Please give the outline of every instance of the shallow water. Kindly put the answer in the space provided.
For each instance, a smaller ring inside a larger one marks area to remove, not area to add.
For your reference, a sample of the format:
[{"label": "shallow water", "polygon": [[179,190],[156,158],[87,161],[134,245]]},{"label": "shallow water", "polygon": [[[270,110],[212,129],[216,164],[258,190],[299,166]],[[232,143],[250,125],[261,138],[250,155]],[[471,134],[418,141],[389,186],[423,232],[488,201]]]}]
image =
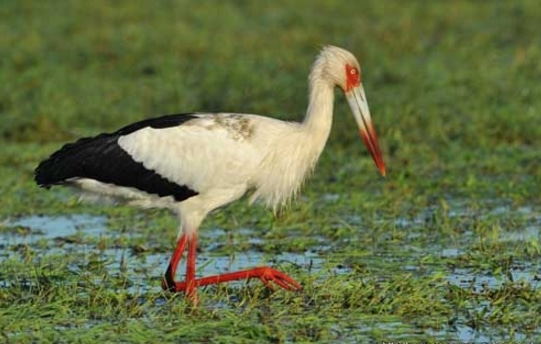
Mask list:
[{"label": "shallow water", "polygon": [[[80,214],[65,216],[30,216],[4,222],[3,226],[10,230],[0,231],[0,247],[16,247],[22,245],[32,246],[44,241],[51,243],[55,241],[61,242],[60,248],[55,245],[47,245],[46,249],[48,254],[56,252],[69,254],[71,252],[84,250],[86,254],[99,254],[101,260],[112,274],[118,273],[118,269],[127,264],[128,268],[135,268],[139,270],[148,271],[152,278],[160,278],[167,268],[171,253],[156,253],[146,252],[140,255],[134,254],[131,247],[99,249],[91,245],[77,242],[85,242],[84,237],[118,237],[118,234],[107,230],[107,218],[103,216],[93,216]],[[310,250],[302,254],[298,253],[283,252],[269,257],[263,253],[252,250],[241,252],[236,252],[231,256],[218,255],[213,252],[219,243],[204,248],[205,254],[198,254],[197,261],[198,274],[205,275],[213,275],[231,271],[235,271],[265,264],[291,264],[304,268],[319,268],[323,263],[323,259]],[[198,235],[202,238],[218,238],[224,235],[225,231],[218,229],[204,231]],[[144,289],[152,289],[143,285],[148,284],[148,276],[134,274],[134,280],[139,290]],[[17,255],[17,250],[3,250],[4,254],[0,254],[0,261]],[[249,243],[261,243],[262,239],[250,238]],[[73,266],[74,272],[81,272],[79,266]],[[183,275],[182,260],[179,269],[179,274]],[[244,235],[251,231],[243,228]],[[89,262],[82,262],[81,266],[85,265]],[[158,286],[153,289],[160,290]]]},{"label": "shallow water", "polygon": [[[159,284],[148,282],[160,278],[167,267],[170,253],[158,252],[145,252],[141,254],[134,254],[131,247],[97,249],[96,245],[86,243],[85,238],[117,238],[119,233],[107,230],[107,217],[80,214],[67,216],[29,216],[3,222],[0,228],[0,248],[4,248],[0,254],[0,261],[11,258],[17,258],[18,250],[8,248],[24,245],[31,246],[36,250],[66,254],[81,254],[81,264],[71,264],[68,268],[74,272],[84,274],[89,262],[87,256],[92,255],[100,261],[111,274],[118,274],[122,269],[135,270],[130,276],[131,284],[129,290],[135,292],[160,290]],[[210,275],[239,270],[265,264],[275,265],[292,264],[306,270],[339,273],[350,273],[350,268],[346,266],[329,264],[329,258],[320,252],[329,252],[329,247],[324,246],[301,253],[284,252],[270,256],[254,250],[236,252],[231,256],[225,256],[220,253],[218,240],[225,237],[226,232],[220,229],[201,231],[200,236],[216,243],[203,248],[205,252],[198,255],[197,268],[200,275]],[[499,288],[506,279],[464,267],[458,267],[450,270],[445,277],[450,284],[479,291],[485,288]],[[523,227],[501,233],[499,240],[514,242],[528,242],[540,239],[541,215],[528,207],[522,207],[513,211],[528,217]],[[504,338],[495,331],[481,332],[473,329],[459,321],[451,330],[427,331],[428,336],[443,337],[451,331],[455,339],[461,341],[489,341]],[[513,281],[524,281],[540,288],[541,268],[538,262],[514,261],[507,270]],[[423,247],[403,245],[409,256],[421,256],[428,253],[451,259],[466,254],[459,241],[444,248],[441,243]],[[430,215],[430,209],[414,218],[397,218],[395,224],[401,228],[409,228],[423,224]],[[366,264],[377,263],[378,259],[402,261],[404,252],[398,256],[391,252],[382,251],[366,260]],[[239,230],[239,234],[250,238],[248,242],[254,244],[262,243],[254,231],[245,228]],[[510,211],[509,207],[497,206],[482,216],[497,216]],[[403,269],[409,272],[422,274],[418,266],[404,263]],[[468,209],[455,209],[450,216],[469,216]],[[411,326],[399,322],[380,325],[381,329],[406,326]],[[525,336],[517,331],[514,340],[525,340]],[[471,240],[471,232],[465,231],[463,240]],[[357,334],[363,336],[363,330],[356,328]],[[9,287],[5,281],[0,281],[0,286]],[[180,266],[180,275],[184,272]],[[60,245],[53,244],[61,241]],[[409,234],[416,236],[415,232]]]},{"label": "shallow water", "polygon": [[[45,241],[63,241],[61,250],[76,249],[79,245],[76,238],[95,237],[118,237],[118,233],[107,231],[107,217],[81,214],[61,216],[43,216],[35,215],[4,221],[2,225],[5,229],[0,231],[0,247],[7,247],[21,245],[31,245]],[[271,257],[255,250],[250,250],[243,252],[236,252],[231,256],[223,256],[213,252],[223,243],[217,242],[204,248],[204,254],[198,254],[198,265],[204,265],[203,274],[214,274],[237,270],[251,266],[256,266],[263,263],[282,264],[291,264],[304,268],[309,268],[317,272],[328,260],[316,252],[325,252],[330,248],[322,244],[316,249],[312,249],[302,253],[282,252]],[[519,230],[504,233],[499,237],[500,241],[526,242],[541,238],[541,214],[533,214],[531,208],[524,207],[514,211],[526,214],[530,214],[532,219],[527,226]],[[423,253],[429,252],[437,254],[445,258],[452,258],[466,253],[459,247],[442,247],[438,245],[420,248],[406,245],[409,251]],[[165,270],[170,256],[166,253],[145,253],[143,258],[138,263],[142,263],[144,268],[149,268]],[[515,280],[523,279],[530,282],[536,277],[529,273],[530,269],[524,268],[524,264],[531,268],[533,263],[523,262],[511,268]],[[98,251],[113,263],[119,263],[127,255],[131,255],[128,248],[102,250]],[[449,282],[460,285],[462,280],[474,277],[468,269],[455,269],[453,274],[448,275]],[[413,219],[399,218],[395,220],[397,224],[404,227],[421,224],[426,220],[420,215]],[[200,232],[200,237],[214,239],[224,238],[226,231],[219,229],[212,229]],[[238,233],[249,237],[248,243],[259,244],[265,241],[257,237],[252,229],[242,228]],[[509,211],[508,207],[498,207],[485,216]],[[5,250],[0,256],[0,261],[10,256],[9,250]],[[337,267],[334,272],[349,272],[347,268]],[[382,252],[381,255],[393,260],[392,253]],[[493,285],[498,282],[488,278],[483,281]],[[465,212],[455,211],[453,216],[462,216]],[[404,269],[409,270],[408,266],[404,264]],[[466,237],[471,233],[465,232]]]},{"label": "shallow water", "polygon": [[80,214],[77,215],[61,216],[44,216],[32,215],[3,223],[7,227],[15,228],[19,227],[21,230],[19,235],[15,232],[7,233],[0,233],[0,243],[9,244],[30,244],[42,239],[51,239],[79,234],[91,236],[96,236],[105,235],[107,223],[107,218],[103,216],[95,216]]}]

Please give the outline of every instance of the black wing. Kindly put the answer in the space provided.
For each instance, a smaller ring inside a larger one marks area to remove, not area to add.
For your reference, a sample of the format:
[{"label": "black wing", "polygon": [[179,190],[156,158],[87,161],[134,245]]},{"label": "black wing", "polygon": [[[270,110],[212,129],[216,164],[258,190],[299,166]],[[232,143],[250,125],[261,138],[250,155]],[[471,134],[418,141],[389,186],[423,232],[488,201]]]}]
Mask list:
[{"label": "black wing", "polygon": [[189,120],[196,118],[193,114],[177,114],[143,120],[124,127],[113,133],[106,133],[90,138],[83,138],[73,143],[66,144],[62,148],[40,163],[35,171],[35,180],[38,185],[45,187],[66,183],[70,178],[87,178],[119,186],[132,187],[151,194],[155,194],[161,197],[173,196],[176,201],[181,201],[199,194],[184,185],[179,185],[144,167],[142,163],[136,161],[118,145],[118,140],[121,136],[126,135],[147,127],[158,128],[166,128],[180,125]]}]

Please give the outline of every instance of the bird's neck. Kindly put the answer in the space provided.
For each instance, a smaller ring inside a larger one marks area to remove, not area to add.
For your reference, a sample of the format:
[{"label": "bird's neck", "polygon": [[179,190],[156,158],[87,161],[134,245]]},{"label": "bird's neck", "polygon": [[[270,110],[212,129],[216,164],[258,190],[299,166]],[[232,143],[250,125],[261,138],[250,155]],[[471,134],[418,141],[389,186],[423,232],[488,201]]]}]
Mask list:
[{"label": "bird's neck", "polygon": [[265,200],[266,204],[276,210],[278,206],[287,204],[288,200],[295,196],[306,177],[313,169],[322,151],[329,136],[331,128],[334,95],[333,85],[326,83],[317,68],[310,75],[309,103],[305,119],[299,126],[287,126],[290,130],[286,131],[287,135],[279,135],[279,141],[275,144],[281,149],[271,149],[268,157],[264,159],[263,166],[256,182],[256,190],[252,196],[251,201],[260,198]]},{"label": "bird's neck", "polygon": [[316,75],[311,74],[310,80],[309,103],[305,119],[302,124],[304,130],[315,140],[314,145],[319,143],[321,151],[329,136],[332,124],[334,97],[334,85],[330,84],[316,74]]}]

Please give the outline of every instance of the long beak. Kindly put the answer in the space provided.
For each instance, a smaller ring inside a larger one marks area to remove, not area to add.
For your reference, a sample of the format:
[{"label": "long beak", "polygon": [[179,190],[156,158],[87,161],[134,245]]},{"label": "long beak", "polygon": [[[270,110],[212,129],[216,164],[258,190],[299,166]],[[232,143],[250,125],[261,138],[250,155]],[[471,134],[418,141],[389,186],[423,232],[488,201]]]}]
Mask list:
[{"label": "long beak", "polygon": [[386,171],[385,166],[379,146],[376,134],[372,122],[370,112],[362,84],[358,86],[351,88],[345,92],[347,100],[360,130],[360,134],[382,176],[386,176]]}]

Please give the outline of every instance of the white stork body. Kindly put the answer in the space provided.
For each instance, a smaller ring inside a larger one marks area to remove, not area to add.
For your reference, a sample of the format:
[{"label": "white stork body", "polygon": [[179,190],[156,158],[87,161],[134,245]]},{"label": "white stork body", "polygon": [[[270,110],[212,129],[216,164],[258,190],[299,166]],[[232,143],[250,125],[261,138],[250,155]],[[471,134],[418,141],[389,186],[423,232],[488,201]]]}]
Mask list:
[{"label": "white stork body", "polygon": [[[141,121],[125,127],[116,132],[83,139],[67,145],[40,164],[36,170],[36,182],[42,186],[65,184],[78,187],[84,191],[121,199],[136,206],[169,208],[179,215],[181,225],[177,247],[165,277],[164,288],[175,291],[184,291],[195,299],[195,287],[237,279],[257,277],[267,284],[272,281],[287,289],[300,289],[300,285],[284,274],[271,268],[259,268],[217,276],[195,279],[195,248],[197,240],[197,230],[208,213],[238,199],[252,189],[251,201],[261,199],[266,205],[275,209],[286,202],[297,193],[306,176],[313,168],[325,145],[331,129],[335,86],[339,86],[346,95],[360,129],[361,134],[382,174],[385,170],[360,79],[360,67],[351,53],[337,47],[325,47],[317,59],[310,75],[309,107],[304,122],[286,122],[258,115],[229,113],[172,115]],[[174,275],[186,242],[189,244],[186,282],[174,282]]]},{"label": "white stork body", "polygon": [[209,212],[241,198],[249,190],[253,190],[251,201],[260,199],[270,207],[275,208],[287,202],[299,189],[305,177],[315,164],[325,144],[330,128],[315,142],[308,127],[300,123],[281,121],[256,115],[220,113],[216,114],[194,114],[196,118],[185,122],[181,125],[165,129],[144,128],[118,139],[118,145],[136,161],[142,163],[144,167],[179,185],[185,185],[199,194],[178,203],[172,196],[161,197],[132,187],[118,186],[87,178],[75,178],[69,181],[84,191],[124,200],[133,205],[146,208],[157,207],[170,209],[179,214],[181,220],[190,220],[183,227],[181,233],[192,231],[198,228],[200,223]]}]

